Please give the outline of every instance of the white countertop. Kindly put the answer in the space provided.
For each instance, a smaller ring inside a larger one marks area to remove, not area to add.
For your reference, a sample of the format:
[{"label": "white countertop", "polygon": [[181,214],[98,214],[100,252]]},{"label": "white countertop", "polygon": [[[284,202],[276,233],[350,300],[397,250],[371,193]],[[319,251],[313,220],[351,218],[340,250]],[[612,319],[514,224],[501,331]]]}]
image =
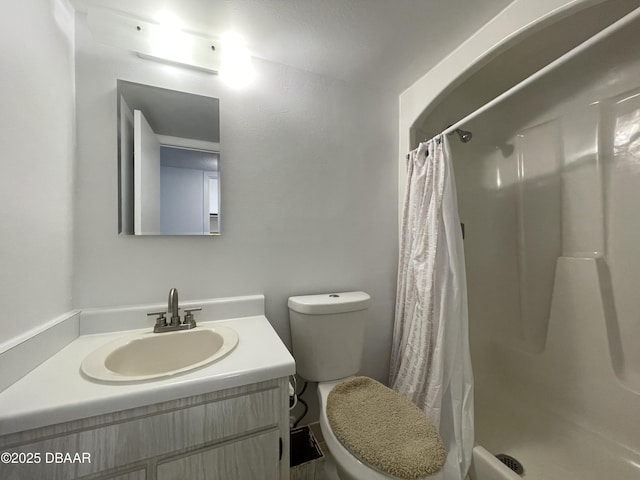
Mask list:
[{"label": "white countertop", "polygon": [[85,357],[98,347],[119,337],[149,330],[133,330],[80,336],[68,345],[0,394],[0,435],[158,403],[287,376],[295,373],[294,359],[273,329],[265,316],[256,316],[200,323],[204,325],[223,325],[233,328],[239,335],[238,345],[229,355],[212,364],[192,371],[155,381],[114,384],[97,383],[86,378],[80,373],[80,366]]}]

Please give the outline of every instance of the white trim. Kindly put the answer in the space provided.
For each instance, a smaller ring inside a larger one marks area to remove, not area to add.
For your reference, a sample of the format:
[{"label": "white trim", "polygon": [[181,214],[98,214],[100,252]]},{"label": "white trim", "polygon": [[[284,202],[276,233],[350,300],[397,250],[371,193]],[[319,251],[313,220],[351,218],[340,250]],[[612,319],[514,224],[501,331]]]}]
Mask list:
[{"label": "white trim", "polygon": [[206,141],[187,138],[164,135],[156,134],[157,138],[162,146],[177,147],[187,149],[219,153],[220,151],[220,143]]}]

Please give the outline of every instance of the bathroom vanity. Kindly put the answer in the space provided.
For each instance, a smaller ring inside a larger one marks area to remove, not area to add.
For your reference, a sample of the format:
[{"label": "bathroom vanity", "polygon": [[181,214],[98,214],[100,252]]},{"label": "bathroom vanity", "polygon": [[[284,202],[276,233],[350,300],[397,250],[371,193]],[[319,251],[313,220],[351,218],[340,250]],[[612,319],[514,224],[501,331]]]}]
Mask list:
[{"label": "bathroom vanity", "polygon": [[[129,332],[118,332],[81,335],[58,353],[0,394],[0,451],[5,452],[0,467],[0,478],[12,480],[37,478],[64,479],[162,480],[219,478],[232,479],[289,479],[288,405],[288,376],[296,371],[293,359],[263,314],[202,323],[203,327],[221,325],[235,330],[240,338],[237,347],[224,358],[193,371],[147,382],[106,383],[89,380],[80,373],[81,361],[95,349]],[[206,319],[207,305],[200,317]]]}]

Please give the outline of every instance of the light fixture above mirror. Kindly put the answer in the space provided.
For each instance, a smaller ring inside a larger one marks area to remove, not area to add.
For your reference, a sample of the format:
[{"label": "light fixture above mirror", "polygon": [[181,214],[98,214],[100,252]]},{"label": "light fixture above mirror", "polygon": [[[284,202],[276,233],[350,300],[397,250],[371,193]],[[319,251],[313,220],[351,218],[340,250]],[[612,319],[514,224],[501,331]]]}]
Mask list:
[{"label": "light fixture above mirror", "polygon": [[235,88],[245,86],[251,82],[254,77],[251,54],[243,37],[235,32],[227,32],[220,36],[204,36],[184,31],[179,18],[169,12],[164,11],[159,13],[155,22],[129,16],[121,12],[102,8],[88,8],[88,23],[91,31],[95,38],[103,43],[132,51],[144,58],[172,64],[220,75],[226,84]]}]

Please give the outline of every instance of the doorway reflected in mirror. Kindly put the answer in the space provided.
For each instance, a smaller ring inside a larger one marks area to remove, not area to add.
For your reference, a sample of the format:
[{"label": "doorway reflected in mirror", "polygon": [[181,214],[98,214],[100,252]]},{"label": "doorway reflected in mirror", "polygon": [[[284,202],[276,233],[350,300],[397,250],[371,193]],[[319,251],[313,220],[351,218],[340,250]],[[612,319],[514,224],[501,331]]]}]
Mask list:
[{"label": "doorway reflected in mirror", "polygon": [[117,91],[118,102],[119,204],[119,233],[135,235],[219,235],[221,219],[220,210],[220,176],[219,99],[118,80]]}]

